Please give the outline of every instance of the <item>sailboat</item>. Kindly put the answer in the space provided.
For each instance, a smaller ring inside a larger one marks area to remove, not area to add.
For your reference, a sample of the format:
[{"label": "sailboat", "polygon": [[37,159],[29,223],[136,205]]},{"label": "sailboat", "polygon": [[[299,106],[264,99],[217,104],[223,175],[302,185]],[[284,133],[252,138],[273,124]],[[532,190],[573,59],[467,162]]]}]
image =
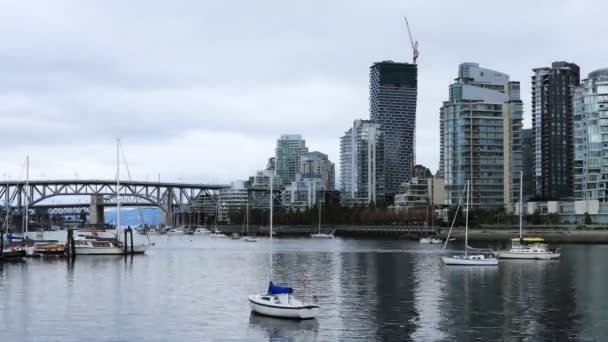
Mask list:
[{"label": "sailboat", "polygon": [[319,202],[319,209],[318,228],[318,233],[311,234],[311,238],[330,238],[330,239],[334,238],[335,230],[332,230],[329,234],[321,233],[321,205]]},{"label": "sailboat", "polygon": [[246,236],[244,240],[247,242],[257,242],[257,240],[255,236],[251,236],[249,232],[249,200],[248,198],[246,205]]},{"label": "sailboat", "polygon": [[116,242],[103,240],[84,238],[78,238],[74,241],[76,253],[78,255],[108,255],[137,254],[144,254],[148,246],[143,244],[135,245],[131,247],[129,246],[128,251],[123,250],[124,245],[121,246],[120,238],[121,234],[120,221],[120,206],[121,202],[120,193],[120,139],[117,139],[117,159],[116,182],[116,200],[117,204],[116,219]]},{"label": "sailboat", "polygon": [[[468,180],[465,188],[467,196],[466,203],[465,235],[465,241],[464,254],[448,256],[442,256],[442,260],[444,264],[449,265],[472,266],[498,266],[498,260],[493,253],[473,252],[469,252],[470,247],[468,245],[468,222],[469,212],[470,190],[470,185]],[[453,226],[459,209],[457,209],[448,237],[444,246],[444,252]],[[462,195],[458,205],[460,206],[460,202],[462,199]]]},{"label": "sailboat", "polygon": [[314,319],[318,314],[319,310],[319,306],[315,304],[305,303],[295,298],[293,288],[285,286],[275,285],[272,280],[273,274],[272,252],[273,228],[273,178],[271,175],[270,180],[270,191],[269,196],[270,200],[269,243],[269,262],[270,278],[268,288],[266,293],[258,294],[253,294],[248,297],[251,311],[262,315],[280,318],[303,319]]},{"label": "sailboat", "polygon": [[511,248],[507,250],[500,251],[496,253],[497,257],[501,259],[527,259],[544,260],[559,259],[561,255],[560,249],[550,249],[542,237],[524,237],[523,232],[523,181],[523,171],[520,174],[520,190],[519,213],[519,237],[513,238]]}]

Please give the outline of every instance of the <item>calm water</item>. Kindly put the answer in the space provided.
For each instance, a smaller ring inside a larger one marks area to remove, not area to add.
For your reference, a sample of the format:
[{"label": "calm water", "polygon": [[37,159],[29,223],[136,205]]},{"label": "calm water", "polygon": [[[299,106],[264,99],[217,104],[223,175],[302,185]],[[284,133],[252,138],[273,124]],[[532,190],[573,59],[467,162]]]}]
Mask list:
[{"label": "calm water", "polygon": [[253,243],[196,236],[154,236],[156,246],[146,255],[132,258],[116,257],[80,257],[72,264],[62,260],[28,260],[22,263],[0,264],[0,341],[316,341],[391,340],[450,341],[477,340],[481,341],[514,340],[600,340],[608,336],[608,246],[563,246],[562,261],[552,262],[524,261],[502,262],[498,268],[457,268],[441,266],[438,253],[442,248],[405,241],[337,239],[333,240],[275,239],[274,278],[296,287],[301,297],[318,301],[323,309],[318,320],[295,322],[258,317],[250,314],[246,296],[266,289],[268,270],[267,239]]}]

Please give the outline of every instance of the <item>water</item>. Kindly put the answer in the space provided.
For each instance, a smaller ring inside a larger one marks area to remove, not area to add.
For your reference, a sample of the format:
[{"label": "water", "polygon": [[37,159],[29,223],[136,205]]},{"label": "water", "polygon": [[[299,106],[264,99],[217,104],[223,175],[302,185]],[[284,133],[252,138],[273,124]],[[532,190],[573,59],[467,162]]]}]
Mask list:
[{"label": "water", "polygon": [[316,299],[322,307],[318,320],[298,322],[264,318],[249,314],[247,295],[265,290],[267,284],[268,270],[267,239],[261,239],[256,243],[214,239],[202,236],[152,236],[157,245],[145,256],[127,257],[80,257],[72,264],[62,260],[28,260],[22,263],[0,264],[0,341],[323,341],[418,340],[423,341],[600,340],[608,335],[608,246],[563,245],[561,261],[505,261],[497,268],[464,268],[442,266],[438,253],[442,247],[404,241],[336,239],[332,240],[275,239],[274,271],[276,280],[295,286],[303,299]]}]

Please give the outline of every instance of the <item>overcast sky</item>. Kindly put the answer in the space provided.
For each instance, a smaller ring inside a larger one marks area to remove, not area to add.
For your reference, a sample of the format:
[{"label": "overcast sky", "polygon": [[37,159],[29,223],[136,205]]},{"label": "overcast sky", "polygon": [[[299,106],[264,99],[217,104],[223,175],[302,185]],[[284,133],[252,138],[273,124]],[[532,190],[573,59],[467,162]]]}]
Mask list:
[{"label": "overcast sky", "polygon": [[31,158],[31,178],[112,178],[115,170],[115,139],[121,136],[133,178],[140,179],[182,181],[225,183],[235,179],[244,179],[266,165],[280,134],[303,134],[310,149],[327,153],[339,169],[339,137],[359,118],[369,118],[368,93],[369,66],[377,60],[411,61],[411,51],[403,16],[407,15],[414,34],[420,45],[417,126],[417,161],[434,171],[438,168],[439,108],[448,95],[448,84],[456,77],[458,64],[467,61],[480,62],[480,66],[502,71],[521,81],[527,128],[530,124],[530,69],[548,65],[556,59],[579,63],[583,76],[595,69],[608,66],[607,1],[358,1],[202,1],[46,1],[0,0],[0,150],[0,172],[14,178],[24,177],[24,159],[28,153]]}]

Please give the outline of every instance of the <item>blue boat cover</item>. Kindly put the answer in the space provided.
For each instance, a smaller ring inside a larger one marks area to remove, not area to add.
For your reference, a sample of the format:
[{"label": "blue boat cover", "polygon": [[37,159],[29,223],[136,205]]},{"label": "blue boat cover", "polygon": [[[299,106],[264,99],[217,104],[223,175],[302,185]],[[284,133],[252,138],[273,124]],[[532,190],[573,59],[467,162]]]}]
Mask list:
[{"label": "blue boat cover", "polygon": [[9,233],[8,235],[7,233],[7,239],[12,240],[21,240],[24,238],[20,236],[13,235]]},{"label": "blue boat cover", "polygon": [[293,288],[285,286],[274,285],[272,281],[270,281],[268,290],[268,294],[289,294],[293,293]]}]

